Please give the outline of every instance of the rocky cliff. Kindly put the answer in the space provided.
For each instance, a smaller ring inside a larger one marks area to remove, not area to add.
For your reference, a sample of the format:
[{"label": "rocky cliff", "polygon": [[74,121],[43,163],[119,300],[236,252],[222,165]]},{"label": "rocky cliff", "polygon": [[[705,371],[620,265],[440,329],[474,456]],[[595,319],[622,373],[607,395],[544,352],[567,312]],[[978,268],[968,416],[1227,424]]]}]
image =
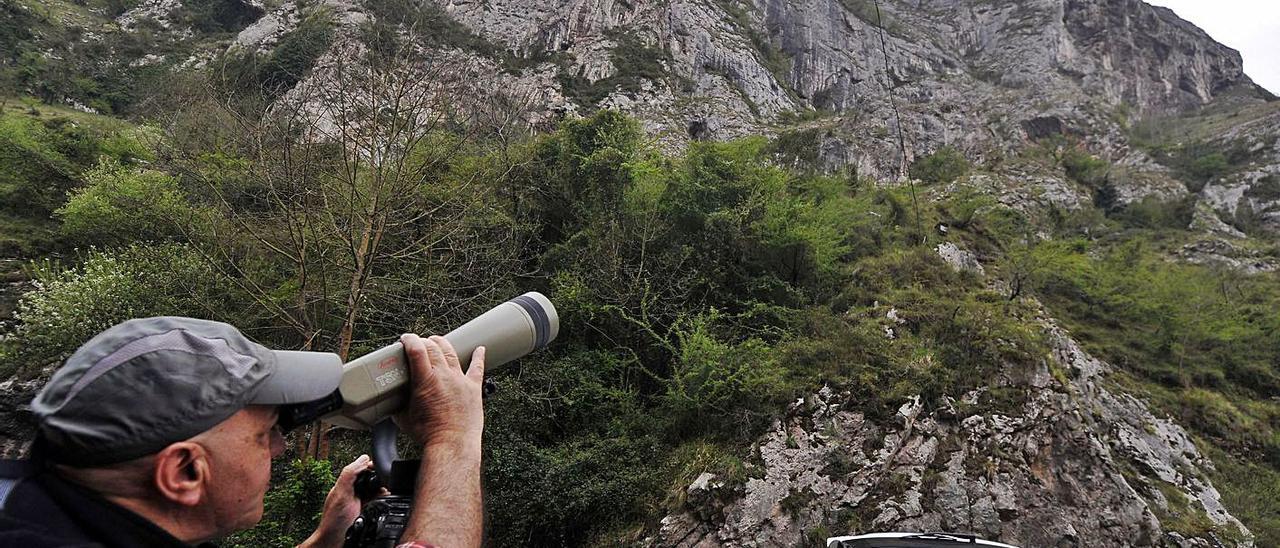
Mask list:
[{"label": "rocky cliff", "polygon": [[[651,1],[577,0],[546,3],[523,0],[480,1],[455,1],[426,4],[459,22],[479,39],[435,41],[433,53],[473,65],[482,92],[500,91],[529,101],[534,125],[598,107],[617,108],[642,118],[649,130],[673,147],[692,139],[723,139],[756,134],[800,134],[819,167],[890,178],[901,175],[912,161],[943,146],[956,147],[973,160],[995,166],[1034,141],[1064,136],[1126,169],[1131,176],[1115,181],[1119,203],[1186,196],[1185,187],[1129,137],[1135,121],[1194,113],[1226,95],[1237,108],[1263,109],[1269,117],[1204,139],[1235,142],[1250,134],[1251,174],[1215,185],[1201,198],[1230,223],[1246,190],[1275,184],[1264,179],[1276,172],[1275,110],[1266,101],[1270,96],[1243,73],[1240,55],[1169,11],[1137,0],[1036,0],[1027,2],[823,0],[693,0]],[[288,0],[240,33],[231,48],[267,49],[298,20],[303,5]],[[328,0],[325,4],[351,36],[369,17],[365,4]],[[1267,192],[1251,192],[1250,211],[1272,229],[1280,228],[1280,207]],[[429,28],[420,32],[454,35]]]},{"label": "rocky cliff", "polygon": [[[924,406],[918,397],[902,406],[891,420],[874,420],[857,411],[859,395],[825,389],[795,403],[754,449],[759,469],[743,483],[734,486],[708,473],[687,487],[684,511],[664,517],[657,535],[647,540],[653,545],[686,547],[818,545],[824,536],[883,530],[969,532],[1021,546],[1252,546],[1250,533],[1223,505],[1219,493],[1205,477],[1214,468],[1179,425],[1154,415],[1147,406],[1106,379],[1112,367],[1090,356],[1063,330],[1046,322],[1053,354],[1033,368],[1007,370],[989,386],[959,398]],[[1012,390],[1026,396],[1025,402],[1006,409],[995,409],[986,393],[993,390]]]}]

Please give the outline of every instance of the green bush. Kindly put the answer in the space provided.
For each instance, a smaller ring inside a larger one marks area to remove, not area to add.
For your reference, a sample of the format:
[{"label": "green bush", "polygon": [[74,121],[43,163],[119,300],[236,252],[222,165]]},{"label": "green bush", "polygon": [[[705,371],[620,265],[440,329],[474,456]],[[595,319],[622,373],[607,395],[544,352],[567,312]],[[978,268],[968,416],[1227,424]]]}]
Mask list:
[{"label": "green bush", "polygon": [[1249,462],[1211,446],[1202,446],[1206,454],[1214,463],[1216,471],[1211,476],[1214,486],[1221,491],[1223,504],[1251,530],[1258,546],[1280,546],[1280,473],[1275,468]]},{"label": "green bush", "polygon": [[1274,174],[1269,174],[1258,181],[1245,191],[1245,195],[1263,201],[1280,201],[1280,175]]},{"label": "green bush", "polygon": [[770,142],[766,151],[778,158],[780,164],[793,168],[814,168],[818,167],[819,156],[824,130],[817,128],[809,128],[782,132]]},{"label": "green bush", "polygon": [[83,244],[104,245],[124,244],[137,241],[156,241],[181,238],[183,225],[191,222],[193,211],[174,178],[160,172],[127,168],[111,160],[105,160],[85,174],[86,186],[73,192],[67,203],[54,213],[64,222],[60,228],[65,239]]},{"label": "green bush", "polygon": [[238,97],[243,104],[257,108],[265,107],[254,102],[274,99],[293,87],[307,75],[316,62],[329,48],[333,40],[333,14],[324,8],[307,12],[296,27],[281,37],[274,48],[267,54],[237,50],[227,54],[220,64],[215,78],[222,92]]},{"label": "green bush", "polygon": [[94,335],[112,325],[131,318],[164,315],[180,315],[234,319],[233,311],[239,310],[229,283],[190,248],[181,245],[165,244],[154,246],[135,245],[116,251],[90,250],[79,265],[65,268],[48,261],[33,265],[31,272],[35,288],[22,296],[15,314],[16,326],[0,344],[0,374],[34,374],[43,367],[59,362]]},{"label": "green bush", "polygon": [[[78,183],[78,170],[76,165],[54,146],[55,136],[41,121],[5,114],[0,117],[0,203],[8,214],[33,217],[46,217],[65,200],[66,193]],[[60,139],[66,147],[67,138]]]},{"label": "green bush", "polygon": [[374,34],[399,32],[398,27],[413,34],[418,44],[441,47],[456,47],[490,57],[502,56],[503,48],[486,39],[455,19],[443,8],[435,3],[421,0],[366,0],[363,4],[375,18],[375,25],[389,24],[387,29],[365,29]]},{"label": "green bush", "polygon": [[0,112],[0,210],[16,216],[31,218],[48,218],[54,210],[63,205],[69,192],[81,184],[84,171],[96,165],[102,156],[123,163],[154,158],[146,142],[149,129],[129,127],[122,123],[103,118],[84,115],[73,117],[60,114],[45,115],[45,107],[33,106],[33,116]]},{"label": "green bush", "polygon": [[1194,213],[1195,201],[1194,197],[1166,200],[1156,196],[1148,196],[1140,201],[1132,203],[1111,213],[1111,217],[1130,227],[1154,229],[1186,230],[1191,223]]},{"label": "green bush", "polygon": [[[646,379],[626,351],[612,352],[588,349],[573,340],[584,335],[563,331],[559,350],[526,359],[520,374],[498,379],[502,388],[488,400],[485,439],[486,510],[491,514],[490,540],[496,545],[583,545],[612,528],[645,519],[660,496],[664,446],[655,436],[665,423],[661,414],[646,404],[640,389]],[[572,303],[556,295],[557,308],[574,315]],[[562,315],[562,330],[566,319],[580,321]]]},{"label": "green bush", "polygon": [[1096,191],[1104,186],[1111,168],[1109,163],[1078,148],[1070,148],[1061,156],[1061,164],[1068,177],[1089,188]]},{"label": "green bush", "polygon": [[1206,182],[1223,175],[1228,172],[1230,166],[1225,156],[1219,152],[1213,152],[1198,157],[1191,161],[1187,169],[1189,173],[1195,180]]},{"label": "green bush", "polygon": [[282,37],[263,63],[259,71],[259,82],[272,95],[277,95],[291,88],[304,77],[322,54],[327,51],[333,39],[333,26],[332,15],[326,11],[317,11],[306,16],[295,29]]},{"label": "green bush", "polygon": [[949,146],[945,146],[930,154],[915,160],[910,167],[909,172],[911,177],[930,183],[946,183],[954,181],[967,175],[973,167],[970,161],[958,150]]},{"label": "green bush", "polygon": [[713,436],[733,432],[740,436],[748,436],[757,431],[792,395],[783,366],[777,362],[770,348],[760,340],[752,339],[736,344],[727,343],[715,335],[716,312],[692,319],[679,335],[679,355],[675,361],[666,399],[667,405],[678,428]]},{"label": "green bush", "polygon": [[563,69],[558,77],[565,96],[575,99],[580,104],[590,107],[595,105],[616,91],[631,93],[639,92],[643,81],[661,81],[670,76],[663,62],[669,63],[671,59],[670,53],[660,47],[647,45],[643,40],[634,34],[624,33],[615,36],[617,44],[609,53],[615,69],[614,74],[591,83],[586,78],[572,74],[567,68]]},{"label": "green bush", "polygon": [[232,33],[237,32],[251,24],[264,14],[262,10],[252,5],[232,0],[189,0],[184,2],[175,17],[180,24],[188,25],[197,31],[203,33]]}]

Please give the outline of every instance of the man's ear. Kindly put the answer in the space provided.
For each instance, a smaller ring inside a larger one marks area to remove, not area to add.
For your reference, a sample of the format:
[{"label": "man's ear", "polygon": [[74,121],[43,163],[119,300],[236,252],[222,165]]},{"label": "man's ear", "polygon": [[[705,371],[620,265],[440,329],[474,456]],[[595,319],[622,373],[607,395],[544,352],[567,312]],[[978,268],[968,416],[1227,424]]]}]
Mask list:
[{"label": "man's ear", "polygon": [[158,453],[155,460],[154,482],[159,495],[165,499],[184,506],[197,506],[205,496],[205,487],[209,473],[208,456],[203,447],[196,443],[185,441],[171,444]]}]

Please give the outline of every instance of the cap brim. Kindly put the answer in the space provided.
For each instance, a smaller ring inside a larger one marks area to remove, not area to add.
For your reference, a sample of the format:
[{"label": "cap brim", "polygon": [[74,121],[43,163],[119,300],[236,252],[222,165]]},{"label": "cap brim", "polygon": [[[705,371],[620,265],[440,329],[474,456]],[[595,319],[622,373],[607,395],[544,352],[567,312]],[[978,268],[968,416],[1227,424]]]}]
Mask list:
[{"label": "cap brim", "polygon": [[338,354],[321,352],[287,351],[271,350],[277,360],[274,373],[264,381],[250,403],[268,405],[278,405],[303,403],[319,399],[329,395],[338,388],[342,377],[343,363]]}]

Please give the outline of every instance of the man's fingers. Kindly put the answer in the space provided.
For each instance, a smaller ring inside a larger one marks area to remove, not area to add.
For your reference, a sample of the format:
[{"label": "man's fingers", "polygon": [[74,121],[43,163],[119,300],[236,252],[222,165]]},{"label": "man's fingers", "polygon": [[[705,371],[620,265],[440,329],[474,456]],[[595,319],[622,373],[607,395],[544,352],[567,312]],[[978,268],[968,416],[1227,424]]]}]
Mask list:
[{"label": "man's fingers", "polygon": [[446,338],[436,335],[438,336],[431,336],[429,340],[434,341],[441,349],[446,361],[446,364],[454,368],[461,369],[460,360],[455,349],[452,345]]},{"label": "man's fingers", "polygon": [[484,359],[486,351],[485,346],[479,346],[474,351],[472,355],[471,362],[465,376],[477,382],[483,382],[485,365]]},{"label": "man's fingers", "polygon": [[[443,368],[450,365],[438,340],[441,339],[437,336],[427,338],[425,343],[428,355],[430,359],[433,368]],[[456,358],[454,362],[456,367]]]},{"label": "man's fingers", "polygon": [[368,468],[371,463],[371,459],[367,454],[360,456],[354,461],[344,467],[340,473],[340,478],[353,477]]},{"label": "man's fingers", "polygon": [[357,475],[372,466],[372,459],[367,455],[362,455],[354,461],[344,467],[340,473],[331,492],[337,491],[338,493],[349,492],[354,489],[354,483]]},{"label": "man's fingers", "polygon": [[431,369],[431,365],[428,354],[428,349],[424,341],[415,334],[409,333],[402,335],[400,339],[408,358],[409,364],[410,374],[424,374]]}]

